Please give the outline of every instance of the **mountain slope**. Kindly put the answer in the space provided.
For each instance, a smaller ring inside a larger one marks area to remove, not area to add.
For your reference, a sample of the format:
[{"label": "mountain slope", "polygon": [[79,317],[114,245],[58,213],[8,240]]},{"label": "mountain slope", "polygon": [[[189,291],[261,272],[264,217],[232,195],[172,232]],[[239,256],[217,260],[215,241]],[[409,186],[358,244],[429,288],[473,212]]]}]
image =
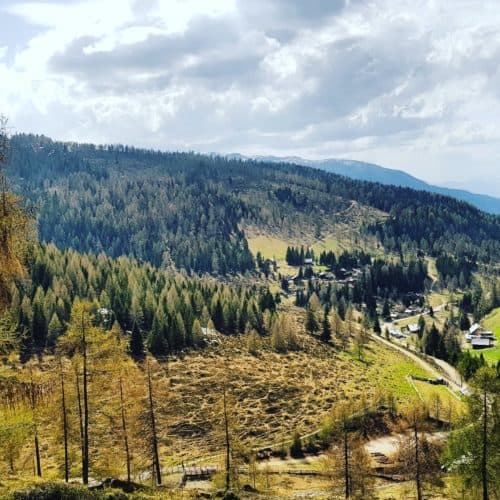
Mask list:
[{"label": "mountain slope", "polygon": [[468,204],[445,196],[377,183],[354,180],[317,169],[297,165],[235,160],[191,153],[165,153],[119,145],[109,146],[55,142],[43,136],[17,135],[12,138],[9,172],[12,182],[26,199],[37,206],[39,234],[43,241],[53,242],[61,248],[73,248],[82,252],[105,252],[114,257],[127,255],[159,265],[174,265],[191,271],[221,274],[251,271],[256,267],[242,228],[247,224],[259,227],[313,229],[319,232],[355,204],[374,208],[389,215],[379,221],[367,220],[358,221],[365,234],[375,235],[387,250],[399,252],[415,252],[419,248],[436,257],[444,254],[475,261],[496,262],[500,260],[500,218],[482,212]]},{"label": "mountain slope", "polygon": [[[465,190],[455,189],[432,185],[413,176],[403,171],[383,167],[375,164],[351,160],[335,159],[328,159],[315,161],[296,157],[288,157],[261,156],[254,158],[261,161],[270,162],[288,162],[300,165],[315,167],[336,174],[345,176],[354,179],[404,187],[436,193],[455,198],[469,203],[486,212],[494,214],[500,214],[500,199],[492,196],[473,193]],[[239,155],[229,155],[235,159]]]}]

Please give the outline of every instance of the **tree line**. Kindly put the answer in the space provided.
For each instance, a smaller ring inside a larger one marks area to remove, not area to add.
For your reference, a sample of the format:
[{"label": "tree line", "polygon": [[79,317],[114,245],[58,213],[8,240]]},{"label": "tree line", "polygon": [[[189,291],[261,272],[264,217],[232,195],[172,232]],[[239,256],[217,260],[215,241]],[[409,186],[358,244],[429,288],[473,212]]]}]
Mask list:
[{"label": "tree line", "polygon": [[53,349],[59,337],[66,331],[74,301],[86,299],[92,302],[94,313],[107,328],[111,328],[115,322],[120,329],[129,332],[131,352],[137,356],[146,348],[156,355],[163,355],[204,343],[207,333],[216,331],[230,335],[254,330],[261,334],[265,333],[263,314],[276,309],[276,298],[268,289],[255,286],[228,286],[210,278],[188,277],[173,271],[162,271],[147,263],[140,263],[127,257],[113,259],[103,254],[81,254],[73,250],[62,251],[52,244],[33,246],[27,260],[28,278],[12,282],[9,292],[11,300],[10,319],[21,340],[20,347],[24,359],[48,349]]}]

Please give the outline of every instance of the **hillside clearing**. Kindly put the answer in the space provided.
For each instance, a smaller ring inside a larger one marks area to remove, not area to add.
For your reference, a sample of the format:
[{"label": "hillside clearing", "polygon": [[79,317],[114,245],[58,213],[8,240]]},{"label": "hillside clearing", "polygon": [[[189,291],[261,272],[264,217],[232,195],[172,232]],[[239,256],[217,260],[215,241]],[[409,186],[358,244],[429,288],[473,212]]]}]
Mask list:
[{"label": "hillside clearing", "polygon": [[304,337],[304,350],[283,355],[263,349],[256,357],[247,352],[242,338],[224,338],[220,345],[203,352],[190,353],[181,360],[171,361],[168,365],[168,377],[174,398],[163,417],[169,428],[165,459],[172,463],[178,463],[182,460],[191,460],[220,451],[220,395],[216,388],[221,380],[227,380],[230,395],[235,433],[243,443],[254,448],[289,439],[294,431],[306,434],[318,429],[335,404],[346,399],[357,401],[391,391],[401,402],[415,397],[415,391],[407,379],[408,375],[429,376],[423,368],[399,353],[375,342],[370,342],[365,350],[363,363],[350,352],[341,352]]}]

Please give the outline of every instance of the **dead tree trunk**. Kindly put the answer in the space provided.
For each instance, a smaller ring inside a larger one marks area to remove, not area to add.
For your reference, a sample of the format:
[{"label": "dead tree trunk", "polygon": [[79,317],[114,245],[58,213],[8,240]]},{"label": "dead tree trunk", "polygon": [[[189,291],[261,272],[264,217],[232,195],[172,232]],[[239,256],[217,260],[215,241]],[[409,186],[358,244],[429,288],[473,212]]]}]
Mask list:
[{"label": "dead tree trunk", "polygon": [[87,352],[87,346],[86,337],[84,312],[82,312],[82,345],[83,367],[83,401],[84,405],[83,412],[83,445],[82,468],[82,481],[84,485],[88,484],[89,476],[89,413],[88,390]]},{"label": "dead tree trunk", "polygon": [[69,482],[69,470],[68,447],[68,432],[67,413],[65,393],[64,375],[63,371],[62,362],[60,359],[60,370],[61,392],[61,403],[63,431],[64,449],[64,464],[65,482]]},{"label": "dead tree trunk", "polygon": [[415,478],[417,493],[417,500],[422,500],[422,488],[421,482],[420,459],[420,455],[418,434],[417,417],[418,416],[414,415],[414,436],[415,458]]},{"label": "dead tree trunk", "polygon": [[224,384],[223,389],[223,410],[224,418],[225,440],[225,447],[226,451],[225,458],[225,489],[227,492],[230,488],[230,465],[231,467],[230,459],[231,455],[229,426],[227,408],[226,387]]},{"label": "dead tree trunk", "polygon": [[82,461],[83,461],[84,451],[84,442],[83,413],[81,401],[81,394],[80,389],[79,376],[77,368],[75,368],[75,373],[76,391],[78,408],[79,424],[80,441]]},{"label": "dead tree trunk", "polygon": [[161,474],[161,468],[159,459],[158,446],[158,440],[156,430],[156,424],[154,404],[152,383],[150,365],[148,359],[147,365],[148,387],[149,409],[150,416],[151,436],[151,441],[153,460],[153,472],[156,477],[156,481],[157,485],[161,485],[162,481]]},{"label": "dead tree trunk", "polygon": [[348,439],[347,424],[344,416],[343,426],[344,448],[344,470],[345,492],[345,498],[350,498],[350,485],[349,462],[349,452]]},{"label": "dead tree trunk", "polygon": [[36,398],[34,388],[33,376],[31,366],[30,369],[30,399],[32,415],[33,423],[34,438],[35,456],[35,460],[36,474],[38,477],[42,477],[41,462],[39,442],[38,435],[38,431],[36,417]]},{"label": "dead tree trunk", "polygon": [[131,469],[129,448],[128,435],[126,421],[125,406],[124,402],[122,377],[120,377],[119,383],[120,393],[121,416],[122,424],[122,428],[124,443],[125,454],[126,458],[127,476],[127,482],[131,483]]},{"label": "dead tree trunk", "polygon": [[482,495],[483,500],[489,500],[488,483],[487,457],[488,449],[488,407],[487,392],[485,388],[483,391],[483,406],[482,411],[483,415],[482,430],[482,446],[481,469]]}]

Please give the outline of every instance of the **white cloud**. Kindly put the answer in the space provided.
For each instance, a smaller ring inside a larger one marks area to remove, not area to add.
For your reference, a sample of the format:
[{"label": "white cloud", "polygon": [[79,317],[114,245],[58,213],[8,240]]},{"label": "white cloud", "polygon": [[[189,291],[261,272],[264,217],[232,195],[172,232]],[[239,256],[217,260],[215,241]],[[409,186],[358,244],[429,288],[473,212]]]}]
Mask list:
[{"label": "white cloud", "polygon": [[[210,0],[88,0],[29,2],[8,0],[3,10],[19,22],[4,42],[0,32],[0,106],[17,130],[41,132],[56,138],[86,141],[131,143],[159,148],[308,156],[312,158],[338,156],[377,162],[404,169],[431,181],[484,185],[469,174],[472,163],[476,179],[483,171],[489,182],[483,187],[495,195],[499,188],[500,136],[495,125],[500,108],[500,12],[494,0],[482,2],[480,8],[467,0],[450,2],[395,0],[309,0]],[[24,33],[30,39],[13,42],[12,32]]]}]

